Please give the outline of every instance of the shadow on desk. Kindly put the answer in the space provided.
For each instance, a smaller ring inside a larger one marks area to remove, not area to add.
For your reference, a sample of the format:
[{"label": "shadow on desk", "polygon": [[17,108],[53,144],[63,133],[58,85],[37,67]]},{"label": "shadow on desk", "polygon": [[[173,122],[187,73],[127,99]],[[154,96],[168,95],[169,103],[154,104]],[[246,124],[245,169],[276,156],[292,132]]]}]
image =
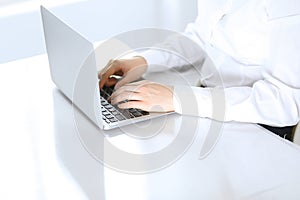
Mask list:
[{"label": "shadow on desk", "polygon": [[[83,146],[77,134],[76,125],[74,121],[73,111],[72,104],[58,89],[53,89],[53,99],[55,136],[56,148],[56,152],[58,159],[64,167],[71,175],[74,180],[80,187],[89,199],[95,199],[99,200],[104,199],[104,178],[103,165],[90,155]],[[87,129],[87,135],[91,133],[98,134],[99,130],[86,118],[81,114],[82,118],[81,119]],[[98,148],[102,148],[102,144],[98,144]]]}]

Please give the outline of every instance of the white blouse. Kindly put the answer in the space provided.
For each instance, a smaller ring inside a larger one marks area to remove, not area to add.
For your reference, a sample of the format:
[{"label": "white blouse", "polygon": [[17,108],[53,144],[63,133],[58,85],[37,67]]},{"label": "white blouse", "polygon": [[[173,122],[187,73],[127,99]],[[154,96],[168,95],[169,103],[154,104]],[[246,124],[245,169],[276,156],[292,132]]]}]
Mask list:
[{"label": "white blouse", "polygon": [[[223,121],[235,121],[259,123],[277,126],[293,125],[299,122],[300,116],[300,0],[198,0],[198,16],[195,22],[188,25],[183,35],[174,37],[159,46],[160,50],[166,48],[169,51],[150,50],[142,54],[147,61],[150,70],[152,65],[178,66],[184,64],[184,60],[193,63],[201,63],[199,70],[201,83],[207,87],[203,88],[199,87],[175,86],[173,98],[176,112],[183,114],[211,118]],[[191,45],[187,37],[196,45]],[[179,53],[184,59],[180,59]]]}]

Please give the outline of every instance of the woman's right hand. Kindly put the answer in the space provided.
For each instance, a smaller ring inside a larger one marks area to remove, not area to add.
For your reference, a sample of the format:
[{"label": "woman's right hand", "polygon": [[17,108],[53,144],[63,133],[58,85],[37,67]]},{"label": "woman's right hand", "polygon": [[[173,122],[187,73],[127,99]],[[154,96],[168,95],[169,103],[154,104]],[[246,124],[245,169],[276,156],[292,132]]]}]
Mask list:
[{"label": "woman's right hand", "polygon": [[[98,77],[100,80],[99,85],[101,90],[104,85],[108,86],[112,86],[115,85],[115,89],[117,89],[126,84],[139,79],[146,71],[147,69],[147,64],[146,60],[142,57],[141,56],[137,56],[129,59],[123,59],[113,60],[109,61],[107,65],[98,73]],[[113,75],[121,76],[122,78],[119,80],[115,77]]]}]

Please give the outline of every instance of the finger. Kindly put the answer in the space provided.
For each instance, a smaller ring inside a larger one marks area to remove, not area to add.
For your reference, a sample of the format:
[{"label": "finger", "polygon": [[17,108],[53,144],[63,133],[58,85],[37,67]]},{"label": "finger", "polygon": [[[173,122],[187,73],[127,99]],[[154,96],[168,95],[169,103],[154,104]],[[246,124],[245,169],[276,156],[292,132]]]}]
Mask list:
[{"label": "finger", "polygon": [[133,86],[129,84],[128,84],[126,85],[125,85],[121,87],[113,92],[110,98],[111,99],[116,98],[114,97],[118,96],[123,93],[128,92],[134,93],[138,93],[139,92],[138,88],[139,89],[137,86]]},{"label": "finger", "polygon": [[118,104],[125,101],[138,101],[143,100],[143,96],[142,95],[138,93],[128,92],[124,92],[119,95],[115,96],[115,97],[110,99],[112,104]]},{"label": "finger", "polygon": [[135,108],[140,109],[145,111],[149,111],[147,109],[149,106],[142,101],[128,101],[130,102],[126,102],[119,104],[118,105],[119,108],[124,109]]},{"label": "finger", "polygon": [[132,77],[132,75],[125,73],[122,79],[121,79],[116,83],[115,88],[116,90],[125,85],[129,83],[133,80]]},{"label": "finger", "polygon": [[151,82],[147,80],[140,80],[142,81],[137,81],[129,83],[128,84],[128,85],[133,86],[142,86],[148,84],[152,83]]},{"label": "finger", "polygon": [[100,89],[102,89],[102,88],[110,77],[110,76],[115,74],[116,73],[121,73],[119,72],[121,69],[120,65],[114,64],[116,62],[113,62],[107,69],[107,71],[105,71],[101,74],[100,75]]},{"label": "finger", "polygon": [[[104,85],[108,87],[110,87],[116,84],[118,80],[119,79],[114,78],[111,78],[107,79],[107,80]],[[100,85],[100,81],[99,84],[99,88],[101,88]]]},{"label": "finger", "polygon": [[140,76],[141,75],[137,74],[137,70],[132,70],[129,72],[124,74],[122,79],[118,80],[120,81],[115,85],[115,89],[117,89],[123,86],[123,85],[130,84],[128,83],[136,85],[140,84],[137,82],[142,82],[140,81],[139,81],[132,83],[131,82],[136,80],[138,76],[139,78]]}]

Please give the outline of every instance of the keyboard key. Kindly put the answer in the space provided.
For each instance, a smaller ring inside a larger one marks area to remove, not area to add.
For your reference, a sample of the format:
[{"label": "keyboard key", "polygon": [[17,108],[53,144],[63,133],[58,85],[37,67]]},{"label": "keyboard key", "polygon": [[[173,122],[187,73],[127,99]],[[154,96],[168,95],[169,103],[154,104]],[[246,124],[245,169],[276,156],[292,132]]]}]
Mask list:
[{"label": "keyboard key", "polygon": [[119,113],[119,112],[115,110],[115,111],[110,112],[114,115],[118,115]]},{"label": "keyboard key", "polygon": [[118,120],[114,118],[112,118],[108,120],[113,123],[113,122],[117,122]]},{"label": "keyboard key", "polygon": [[101,104],[105,107],[108,105],[110,105],[106,102],[105,102]]},{"label": "keyboard key", "polygon": [[149,115],[149,112],[141,110],[140,109],[140,113],[143,115]]},{"label": "keyboard key", "polygon": [[111,114],[105,110],[103,112],[102,110],[102,115],[105,116],[107,116]]},{"label": "keyboard key", "polygon": [[123,110],[120,109],[119,112],[123,114],[122,115],[126,117],[128,119],[132,118],[129,111],[125,109]]},{"label": "keyboard key", "polygon": [[109,104],[103,106],[107,109],[109,109],[113,107]]},{"label": "keyboard key", "polygon": [[108,107],[108,111],[113,112],[117,110],[113,107],[109,108]]},{"label": "keyboard key", "polygon": [[109,104],[104,107],[108,109],[114,107],[110,104]]},{"label": "keyboard key", "polygon": [[125,120],[125,117],[121,116],[123,115],[118,114],[114,116],[120,121]]},{"label": "keyboard key", "polygon": [[109,114],[105,116],[106,118],[110,120],[110,119],[114,118],[114,116],[110,114]]},{"label": "keyboard key", "polygon": [[135,112],[130,113],[135,117],[137,117],[144,116],[139,112],[135,111]]},{"label": "keyboard key", "polygon": [[105,118],[104,121],[109,124],[111,122],[109,120]]}]

